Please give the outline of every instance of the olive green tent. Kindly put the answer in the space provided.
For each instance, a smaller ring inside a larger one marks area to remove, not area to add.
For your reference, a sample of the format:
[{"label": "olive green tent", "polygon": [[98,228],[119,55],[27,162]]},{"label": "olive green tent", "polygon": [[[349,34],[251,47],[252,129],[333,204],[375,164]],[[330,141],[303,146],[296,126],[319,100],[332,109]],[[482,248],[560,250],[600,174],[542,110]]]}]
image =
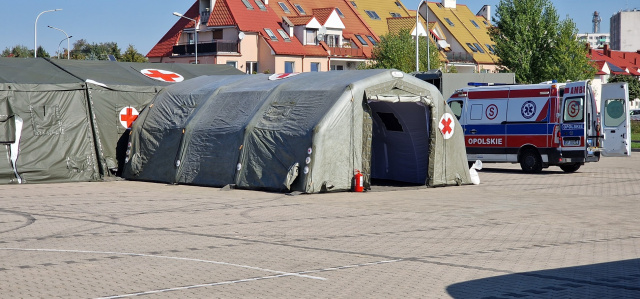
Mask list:
[{"label": "olive green tent", "polygon": [[[87,61],[9,58],[0,58],[0,157],[0,183],[9,183],[86,181],[99,180],[118,171],[118,165],[123,163],[126,141],[128,137],[127,128],[136,117],[135,111],[141,111],[162,88],[184,79],[188,79],[203,75],[225,74],[230,75],[243,74],[234,68],[224,65],[209,66],[168,64],[126,63],[102,61]],[[161,81],[163,77],[175,82]]]},{"label": "olive green tent", "polygon": [[439,186],[469,184],[470,180],[462,130],[442,96],[433,85],[398,71],[390,70],[368,70],[274,75],[232,76],[203,76],[167,87],[161,91],[133,126],[123,176],[128,179],[171,183],[216,186],[235,185],[240,188],[282,191],[299,191],[309,193],[352,189],[355,170],[364,173],[364,186],[368,187],[372,178]]}]

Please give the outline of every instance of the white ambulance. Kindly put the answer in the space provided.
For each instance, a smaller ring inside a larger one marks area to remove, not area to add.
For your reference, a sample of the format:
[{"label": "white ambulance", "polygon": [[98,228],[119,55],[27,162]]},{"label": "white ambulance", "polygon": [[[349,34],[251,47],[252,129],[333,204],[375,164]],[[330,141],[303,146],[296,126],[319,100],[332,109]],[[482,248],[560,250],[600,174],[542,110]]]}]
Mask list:
[{"label": "white ambulance", "polygon": [[585,162],[598,162],[601,154],[607,156],[630,156],[630,132],[628,90],[626,83],[602,84],[601,107],[602,116],[598,114],[594,95],[589,81],[565,83],[546,82],[541,84],[486,86],[464,88],[456,91],[447,102],[463,127],[466,143],[467,156],[469,161],[520,163],[522,170],[526,172],[539,172],[544,168],[557,164],[564,172],[576,172]]}]

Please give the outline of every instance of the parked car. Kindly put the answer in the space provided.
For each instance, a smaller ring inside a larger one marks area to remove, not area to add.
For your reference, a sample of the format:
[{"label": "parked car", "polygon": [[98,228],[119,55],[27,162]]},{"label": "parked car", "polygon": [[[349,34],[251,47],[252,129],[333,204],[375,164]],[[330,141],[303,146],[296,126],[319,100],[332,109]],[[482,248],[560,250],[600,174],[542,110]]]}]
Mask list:
[{"label": "parked car", "polygon": [[640,109],[632,109],[630,112],[630,120],[640,121]]}]

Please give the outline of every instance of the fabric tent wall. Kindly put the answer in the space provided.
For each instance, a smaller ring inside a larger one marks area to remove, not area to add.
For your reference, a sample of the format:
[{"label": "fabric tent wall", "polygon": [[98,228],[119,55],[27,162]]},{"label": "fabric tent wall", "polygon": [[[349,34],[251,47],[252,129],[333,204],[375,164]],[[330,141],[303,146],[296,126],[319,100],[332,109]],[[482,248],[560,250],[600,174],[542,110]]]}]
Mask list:
[{"label": "fabric tent wall", "polygon": [[[8,84],[0,83],[0,107],[6,107],[2,110],[8,111],[5,126],[11,127],[15,132],[8,138],[3,138],[4,144],[0,150],[10,161],[3,161],[3,169],[0,174],[3,183],[91,181],[99,179],[99,173],[86,97],[86,86],[82,84]],[[15,174],[8,176],[8,169]],[[4,130],[6,136],[11,130]]]},{"label": "fabric tent wall", "polygon": [[[371,156],[371,140],[370,111],[367,101],[400,104],[389,104],[409,130],[402,143],[412,145],[404,157],[410,157],[419,164],[411,178],[406,175],[397,178],[414,181],[428,178],[427,184],[434,186],[465,184],[470,183],[462,132],[447,140],[438,137],[434,128],[447,108],[443,98],[434,87],[418,79],[391,70],[371,70],[321,73],[304,73],[282,80],[270,81],[268,74],[238,77],[220,76],[201,77],[168,87],[156,97],[134,125],[131,137],[131,155],[125,165],[124,177],[129,179],[214,186],[234,184],[241,188],[314,192],[351,189],[354,169],[366,169]],[[435,163],[426,159],[430,152],[430,158],[438,159],[447,158],[449,163]],[[421,108],[422,113],[416,113],[411,105]],[[450,152],[434,153],[444,148]],[[421,133],[430,137],[417,138]]]}]

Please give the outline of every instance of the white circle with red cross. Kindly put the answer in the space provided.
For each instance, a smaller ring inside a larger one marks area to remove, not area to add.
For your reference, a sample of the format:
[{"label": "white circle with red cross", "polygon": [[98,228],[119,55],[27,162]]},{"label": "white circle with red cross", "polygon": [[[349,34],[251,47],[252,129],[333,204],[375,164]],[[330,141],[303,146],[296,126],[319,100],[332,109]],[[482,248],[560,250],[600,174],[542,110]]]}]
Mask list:
[{"label": "white circle with red cross", "polygon": [[119,114],[119,120],[122,126],[127,129],[131,128],[132,123],[136,120],[139,114],[139,113],[134,107],[128,106],[122,109]]},{"label": "white circle with red cross", "polygon": [[184,81],[184,77],[181,75],[177,73],[169,71],[157,69],[144,69],[139,72],[148,77],[159,81],[172,83]]},{"label": "white circle with red cross", "polygon": [[448,139],[452,137],[454,133],[455,123],[453,116],[449,113],[444,113],[441,118],[438,125],[440,131],[445,139]]},{"label": "white circle with red cross", "polygon": [[277,73],[279,74],[274,74],[270,76],[269,75],[269,80],[275,81],[273,80],[279,80],[289,78],[296,75],[301,74],[299,73]]}]

